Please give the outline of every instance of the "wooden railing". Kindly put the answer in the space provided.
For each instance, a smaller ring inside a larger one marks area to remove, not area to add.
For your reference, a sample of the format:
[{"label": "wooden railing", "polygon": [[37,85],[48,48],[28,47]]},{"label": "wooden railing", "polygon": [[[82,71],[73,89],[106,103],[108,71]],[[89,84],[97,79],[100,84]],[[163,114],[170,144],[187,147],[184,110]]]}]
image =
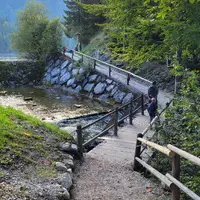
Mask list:
[{"label": "wooden railing", "polygon": [[[165,147],[155,143],[142,138],[143,134],[139,133],[137,137],[136,147],[134,159],[134,170],[140,170],[142,166],[152,173],[154,175],[161,181],[167,185],[172,191],[172,200],[180,200],[180,189],[188,195],[193,199],[196,200],[200,200],[200,197],[192,191],[179,181],[180,177],[180,157],[182,157],[190,161],[199,166],[200,166],[200,158],[197,157],[174,146],[170,144]],[[171,176],[168,172],[165,176],[158,171],[149,165],[141,159],[141,149],[142,143],[147,145],[148,146],[157,150],[171,158],[172,162],[172,174]]]},{"label": "wooden railing", "polygon": [[94,70],[95,69],[98,67],[102,68],[105,67],[106,67],[107,71],[106,70],[106,75],[111,78],[112,78],[112,72],[114,71],[118,71],[120,74],[125,76],[126,77],[126,81],[125,81],[126,86],[129,86],[131,78],[135,78],[133,79],[138,81],[136,82],[140,82],[144,85],[146,85],[148,86],[152,84],[152,82],[148,80],[130,72],[123,69],[117,67],[113,65],[106,62],[100,60],[96,58],[92,57],[80,52],[76,51],[72,49],[69,50],[72,52],[71,58],[72,56],[72,60],[76,60],[75,58],[75,57],[79,58],[77,60],[81,60],[82,62],[86,62],[86,64],[91,66]]},{"label": "wooden railing", "polygon": [[[100,137],[107,133],[110,129],[114,128],[114,135],[117,136],[118,130],[118,124],[127,118],[129,118],[129,123],[132,124],[133,116],[136,113],[140,110],[141,110],[141,114],[144,115],[145,103],[146,105],[145,98],[145,97],[142,93],[142,95],[126,104],[120,107],[117,107],[113,110],[104,116],[85,126],[78,125],[77,128],[76,133],[77,131],[77,144],[80,155],[83,155],[84,149],[86,147],[89,145],[99,137]],[[87,141],[84,141],[83,138],[83,131],[88,128],[95,124],[106,119],[107,117],[111,117],[113,120],[109,126],[101,132],[93,137]],[[133,104],[139,101],[141,101],[140,102],[139,106],[135,109],[133,111]],[[120,118],[118,116],[119,112],[123,110],[124,111],[126,111],[124,115]]]}]

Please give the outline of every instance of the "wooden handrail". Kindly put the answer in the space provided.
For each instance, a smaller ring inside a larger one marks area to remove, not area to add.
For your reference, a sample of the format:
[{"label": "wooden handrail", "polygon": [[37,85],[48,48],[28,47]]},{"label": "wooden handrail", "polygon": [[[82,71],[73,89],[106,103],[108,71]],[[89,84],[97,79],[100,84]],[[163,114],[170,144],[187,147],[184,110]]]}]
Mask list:
[{"label": "wooden handrail", "polygon": [[171,181],[158,171],[149,165],[145,162],[140,159],[141,158],[136,157],[135,159],[143,166],[149,171],[153,174],[164,183],[165,183],[170,189],[173,183],[171,182],[173,181]]},{"label": "wooden handrail", "polygon": [[176,179],[174,177],[167,173],[166,176],[169,180],[177,186],[188,195],[193,199],[196,200],[200,200],[200,197],[197,195],[192,191]]},{"label": "wooden handrail", "polygon": [[169,149],[182,157],[183,157],[188,160],[199,166],[200,166],[200,158],[197,157],[191,154],[176,147],[170,144],[167,145],[168,149]]},{"label": "wooden handrail", "polygon": [[174,152],[170,150],[166,147],[164,147],[155,143],[154,143],[142,138],[138,138],[136,139],[143,143],[157,150],[166,155],[170,157],[173,157],[174,156]]}]

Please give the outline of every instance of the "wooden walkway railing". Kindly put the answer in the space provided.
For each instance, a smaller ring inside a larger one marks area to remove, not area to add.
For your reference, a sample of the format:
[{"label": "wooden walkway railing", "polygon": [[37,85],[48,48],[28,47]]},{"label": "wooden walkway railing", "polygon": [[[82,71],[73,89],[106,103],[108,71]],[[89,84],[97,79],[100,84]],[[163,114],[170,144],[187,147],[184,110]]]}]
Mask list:
[{"label": "wooden walkway railing", "polygon": [[[99,137],[100,137],[107,133],[110,129],[114,128],[114,135],[117,136],[118,128],[118,124],[127,118],[129,118],[129,123],[132,124],[133,116],[134,114],[140,110],[141,110],[141,114],[144,115],[145,104],[146,104],[145,100],[145,96],[142,94],[141,96],[120,107],[118,107],[113,110],[104,116],[87,125],[83,127],[80,125],[77,126],[77,131],[76,129],[77,135],[77,144],[80,155],[83,155],[84,149],[86,147],[89,145]],[[104,130],[87,141],[84,141],[83,138],[83,131],[88,128],[97,123],[106,119],[108,117],[110,117],[114,119],[110,126],[108,127]],[[128,113],[125,112],[125,115],[120,118],[119,117],[119,112],[121,111],[124,110],[128,111]],[[134,102],[137,102],[140,101],[140,105],[135,109],[133,111],[133,106]]]},{"label": "wooden walkway railing", "polygon": [[[180,157],[182,157],[190,161],[199,166],[200,166],[200,158],[197,157],[174,146],[170,144],[165,147],[155,143],[142,138],[143,134],[139,133],[137,137],[136,147],[134,159],[134,170],[140,170],[142,166],[152,173],[154,175],[161,181],[167,185],[172,191],[172,200],[180,200],[180,189],[188,195],[193,199],[196,200],[200,200],[200,197],[192,191],[179,181],[180,177]],[[158,171],[149,165],[141,159],[141,145],[142,143],[147,145],[148,146],[157,150],[171,158],[172,162],[172,174],[171,176],[168,172],[165,176]]]}]

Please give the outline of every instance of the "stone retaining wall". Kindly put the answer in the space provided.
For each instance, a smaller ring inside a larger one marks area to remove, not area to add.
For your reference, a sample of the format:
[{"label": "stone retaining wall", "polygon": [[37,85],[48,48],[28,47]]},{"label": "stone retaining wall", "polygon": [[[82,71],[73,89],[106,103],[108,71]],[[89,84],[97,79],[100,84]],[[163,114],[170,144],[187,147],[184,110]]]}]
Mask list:
[{"label": "stone retaining wall", "polygon": [[54,86],[58,86],[65,91],[69,91],[75,93],[80,93],[88,95],[91,98],[97,99],[104,102],[110,102],[114,101],[115,102],[124,104],[129,102],[133,97],[134,99],[134,94],[124,87],[118,83],[114,81],[103,75],[99,74],[93,70],[86,67],[80,62],[75,62],[73,63],[71,59],[67,57],[55,57],[48,60],[43,81],[44,84],[48,84]]}]

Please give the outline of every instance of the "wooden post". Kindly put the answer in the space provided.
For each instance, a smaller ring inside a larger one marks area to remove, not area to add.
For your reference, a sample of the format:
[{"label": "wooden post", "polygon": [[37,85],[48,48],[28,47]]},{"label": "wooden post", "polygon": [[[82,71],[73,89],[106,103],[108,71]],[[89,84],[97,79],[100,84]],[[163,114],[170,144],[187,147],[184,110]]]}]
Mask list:
[{"label": "wooden post", "polygon": [[132,99],[131,99],[129,111],[129,122],[132,126],[133,122],[132,124],[133,116],[133,103]]},{"label": "wooden post", "polygon": [[94,70],[96,66],[96,60],[94,60],[93,65]]},{"label": "wooden post", "polygon": [[72,61],[74,57],[74,51],[72,51]]},{"label": "wooden post", "polygon": [[[176,154],[175,154],[172,159],[172,174],[175,179],[179,180],[180,178],[180,155]],[[172,200],[180,200],[180,189],[176,186],[175,185],[172,189]]]},{"label": "wooden post", "polygon": [[127,85],[129,85],[130,79],[130,74],[128,74],[127,79]]},{"label": "wooden post", "polygon": [[[141,143],[138,139],[136,142],[135,154],[134,159],[134,166],[133,167],[134,171],[139,171],[141,168],[141,164],[135,159],[136,157],[141,158],[140,154],[141,150]],[[142,138],[143,136],[140,132],[137,136],[137,138]]]},{"label": "wooden post", "polygon": [[142,93],[141,98],[141,114],[144,115],[144,95]]},{"label": "wooden post", "polygon": [[111,77],[111,66],[109,66],[109,77]]},{"label": "wooden post", "polygon": [[82,133],[82,129],[81,125],[78,125],[77,128],[76,132],[77,130],[77,142],[78,150],[82,158],[83,154],[83,140]]},{"label": "wooden post", "polygon": [[117,136],[118,126],[118,107],[116,107],[114,115],[114,135]]}]

